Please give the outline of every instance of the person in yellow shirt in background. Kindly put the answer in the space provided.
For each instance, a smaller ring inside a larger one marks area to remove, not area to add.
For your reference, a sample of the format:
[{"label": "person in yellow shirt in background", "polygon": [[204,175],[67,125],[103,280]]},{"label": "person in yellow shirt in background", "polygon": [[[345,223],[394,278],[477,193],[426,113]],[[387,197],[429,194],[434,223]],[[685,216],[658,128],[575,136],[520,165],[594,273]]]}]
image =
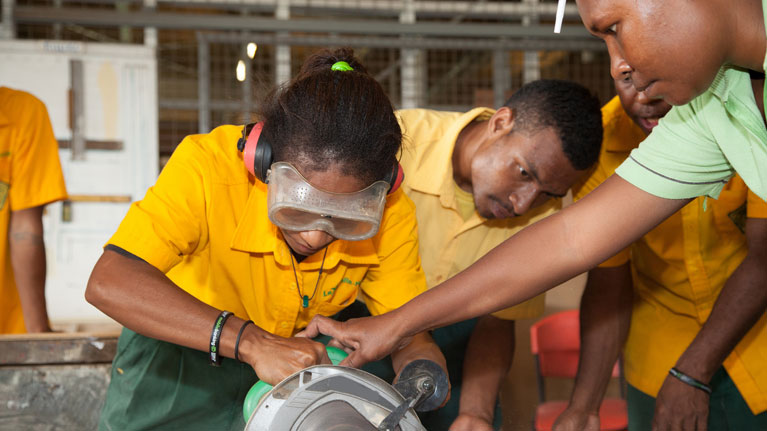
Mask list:
[{"label": "person in yellow shirt in background", "polygon": [[[389,99],[349,48],[313,54],[292,81],[271,93],[262,105],[258,124],[246,126],[221,126],[207,134],[188,136],[178,147],[143,201],[134,203],[93,270],[86,292],[87,300],[124,325],[101,418],[100,429],[242,430],[245,425],[241,414],[244,397],[257,378],[273,385],[295,372],[315,364],[330,363],[324,344],[294,336],[316,315],[333,316],[362,296],[374,316],[398,307],[427,289],[419,258],[416,219],[413,204],[398,186],[402,175],[397,159],[403,137]],[[426,332],[391,355],[397,372],[414,359],[430,359],[445,368],[443,355]]]},{"label": "person in yellow shirt in background", "polygon": [[[621,350],[628,390],[629,431],[672,430],[689,418],[698,423],[698,429],[719,430],[767,430],[767,372],[764,367],[767,354],[766,318],[763,313],[757,324],[743,314],[732,315],[730,320],[752,328],[740,342],[724,328],[711,327],[701,330],[718,297],[726,295],[725,286],[751,282],[750,266],[766,264],[758,258],[767,248],[767,239],[748,227],[753,220],[767,218],[767,204],[750,191],[739,176],[735,176],[724,188],[717,200],[698,197],[627,249],[590,271],[581,304],[581,351],[578,375],[568,408],[558,419],[553,429],[557,431],[582,430],[599,430],[598,412],[613,366]],[[635,90],[629,77],[614,82],[619,95],[602,108],[605,134],[600,161],[594,172],[574,190],[576,200],[581,198],[609,177],[672,107],[662,100],[651,100]],[[685,383],[669,373],[671,367],[696,376],[704,368],[714,376],[708,385],[700,386],[693,382]],[[726,349],[712,341],[718,333],[729,338]]]},{"label": "person in yellow shirt in background", "polygon": [[59,158],[58,147],[45,105],[32,94],[0,86],[0,242],[0,325],[0,333],[46,332],[51,331],[45,299],[46,261],[42,219],[45,204],[65,199],[67,194]]},{"label": "person in yellow shirt in background", "polygon": [[[499,109],[477,108],[465,113],[414,109],[397,111],[405,138],[401,162],[405,171],[404,190],[416,205],[422,263],[430,288],[460,272],[493,248],[526,226],[556,211],[568,190],[597,161],[602,137],[600,103],[587,89],[575,83],[555,80],[541,80],[524,85]],[[428,430],[475,431],[499,429],[502,419],[497,397],[501,384],[511,365],[515,343],[514,320],[537,318],[544,312],[545,295],[541,295],[522,304],[502,311],[435,330],[433,336],[447,357],[452,386],[452,399],[440,410],[419,414]]]}]

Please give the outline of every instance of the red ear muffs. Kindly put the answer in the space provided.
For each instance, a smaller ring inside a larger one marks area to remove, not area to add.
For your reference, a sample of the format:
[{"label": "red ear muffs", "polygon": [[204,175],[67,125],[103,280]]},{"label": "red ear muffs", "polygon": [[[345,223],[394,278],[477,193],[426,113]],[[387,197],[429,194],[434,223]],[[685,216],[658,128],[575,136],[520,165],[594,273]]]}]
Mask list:
[{"label": "red ear muffs", "polygon": [[238,148],[243,154],[243,160],[248,171],[261,181],[266,183],[267,172],[271,166],[273,159],[271,146],[269,142],[260,138],[263,127],[263,122],[246,125],[243,130],[243,137],[238,140]]},{"label": "red ear muffs", "polygon": [[385,180],[390,184],[390,188],[388,194],[395,192],[400,186],[404,179],[404,171],[399,163],[397,163]]},{"label": "red ear muffs", "polygon": [[[238,141],[237,145],[239,150],[243,153],[243,159],[246,167],[249,172],[262,182],[267,183],[267,173],[273,162],[273,157],[271,145],[267,140],[261,138],[264,122],[249,124],[243,128],[242,137]],[[404,171],[398,162],[384,179],[390,186],[388,194],[395,192],[400,186],[404,178]]]}]

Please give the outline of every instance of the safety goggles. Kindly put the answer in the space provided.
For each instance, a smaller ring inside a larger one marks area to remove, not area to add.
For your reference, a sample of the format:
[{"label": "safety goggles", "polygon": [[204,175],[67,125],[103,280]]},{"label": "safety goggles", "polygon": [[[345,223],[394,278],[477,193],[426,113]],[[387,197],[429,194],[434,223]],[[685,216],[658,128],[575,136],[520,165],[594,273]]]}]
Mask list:
[{"label": "safety goggles", "polygon": [[377,181],[364,189],[353,193],[337,193],[324,191],[314,187],[289,163],[275,162],[267,174],[268,191],[267,198],[269,220],[280,228],[292,231],[302,231],[321,230],[337,238],[347,240],[362,240],[374,236],[378,230],[386,201],[386,195],[390,185],[383,181]]}]

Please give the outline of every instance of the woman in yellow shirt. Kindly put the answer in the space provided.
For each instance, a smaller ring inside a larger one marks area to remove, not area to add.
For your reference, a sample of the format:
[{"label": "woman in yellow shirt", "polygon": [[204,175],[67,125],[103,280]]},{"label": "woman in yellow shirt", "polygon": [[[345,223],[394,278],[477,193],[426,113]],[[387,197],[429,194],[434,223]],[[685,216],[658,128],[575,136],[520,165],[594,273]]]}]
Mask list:
[{"label": "woman in yellow shirt", "polygon": [[[401,145],[401,132],[390,103],[382,89],[349,50],[323,51],[309,58],[293,81],[273,92],[262,105],[258,123],[246,126],[220,126],[208,134],[189,136],[179,146],[144,199],[134,204],[109,242],[88,283],[86,299],[127,327],[121,336],[100,425],[101,429],[242,429],[241,409],[244,395],[257,378],[272,384],[307,366],[329,362],[323,344],[294,336],[316,315],[332,316],[362,296],[372,314],[381,314],[400,306],[427,288],[418,256],[417,231],[413,203],[397,188],[402,175],[396,157]],[[440,351],[425,333],[416,341],[392,356],[395,372],[417,357],[445,363]]]}]

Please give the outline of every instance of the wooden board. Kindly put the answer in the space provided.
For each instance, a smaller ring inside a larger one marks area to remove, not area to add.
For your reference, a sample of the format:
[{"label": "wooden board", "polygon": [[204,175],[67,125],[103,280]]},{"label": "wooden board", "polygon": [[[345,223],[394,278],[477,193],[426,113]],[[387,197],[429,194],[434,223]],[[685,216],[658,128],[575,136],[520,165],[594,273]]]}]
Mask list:
[{"label": "wooden board", "polygon": [[60,364],[111,363],[116,351],[117,340],[118,334],[53,334],[44,334],[4,335],[0,336],[0,367],[11,365]]}]

